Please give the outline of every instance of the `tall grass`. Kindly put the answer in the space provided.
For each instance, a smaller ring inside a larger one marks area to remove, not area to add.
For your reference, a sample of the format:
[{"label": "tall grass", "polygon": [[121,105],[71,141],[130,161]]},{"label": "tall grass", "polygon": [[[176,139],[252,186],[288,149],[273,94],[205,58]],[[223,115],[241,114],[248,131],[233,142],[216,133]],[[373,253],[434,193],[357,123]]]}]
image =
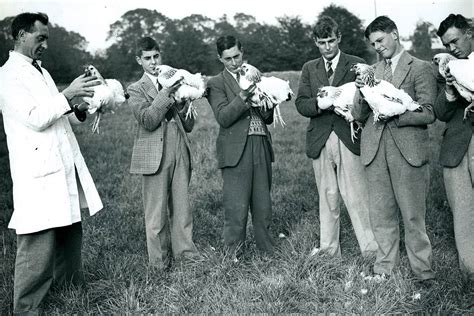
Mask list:
[{"label": "tall grass", "polygon": [[[282,114],[287,126],[270,127],[277,161],[273,164],[273,232],[277,241],[277,251],[273,257],[263,257],[256,252],[250,223],[246,254],[240,262],[233,262],[230,255],[222,251],[222,180],[215,161],[215,144],[218,128],[208,103],[204,100],[197,102],[199,115],[195,129],[190,135],[193,146],[193,172],[190,197],[194,214],[194,239],[203,256],[203,260],[195,263],[176,262],[169,272],[160,272],[148,269],[147,260],[140,179],[128,173],[134,132],[134,117],[126,105],[117,113],[103,116],[100,135],[92,135],[88,123],[74,128],[84,155],[106,208],[92,218],[83,213],[84,240],[83,257],[87,283],[84,287],[54,288],[44,303],[45,314],[77,314],[214,313],[245,313],[256,312],[285,313],[305,313],[324,312],[369,314],[431,312],[454,313],[467,313],[474,300],[473,293],[466,290],[461,281],[453,235],[452,218],[445,197],[440,168],[437,162],[442,124],[438,122],[430,127],[432,155],[431,168],[431,188],[428,202],[427,229],[433,246],[434,268],[437,273],[436,285],[428,289],[419,288],[414,282],[402,242],[402,258],[400,267],[387,281],[377,282],[369,279],[374,258],[362,258],[347,213],[343,211],[341,236],[342,258],[333,258],[323,255],[309,256],[310,251],[319,241],[318,198],[311,162],[305,155],[305,134],[308,120],[297,113],[292,100],[281,105]],[[13,279],[15,248],[15,233],[6,228],[12,211],[11,187],[4,136],[0,132],[0,232],[0,239],[2,263],[0,267],[0,314],[12,313]],[[298,72],[272,73],[290,80],[293,91],[297,91]],[[281,232],[285,238],[277,237]]]}]

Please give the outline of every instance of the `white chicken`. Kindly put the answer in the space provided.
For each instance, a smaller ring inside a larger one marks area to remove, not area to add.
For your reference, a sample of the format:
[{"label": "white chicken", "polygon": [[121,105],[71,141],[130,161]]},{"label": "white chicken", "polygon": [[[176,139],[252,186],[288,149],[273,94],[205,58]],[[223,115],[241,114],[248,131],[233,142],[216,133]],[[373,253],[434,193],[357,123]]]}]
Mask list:
[{"label": "white chicken", "polygon": [[97,69],[92,65],[86,65],[85,70],[86,76],[96,76],[101,83],[100,85],[94,86],[94,97],[83,97],[84,102],[88,103],[88,112],[91,114],[97,113],[92,124],[92,132],[95,133],[95,132],[99,133],[99,125],[102,114],[108,111],[113,113],[116,108],[125,102],[128,97],[119,81],[114,79],[104,79]]},{"label": "white chicken", "polygon": [[474,53],[469,54],[468,59],[459,59],[447,53],[438,53],[433,58],[433,62],[438,65],[439,72],[445,79],[447,70],[455,79],[453,85],[462,97],[469,102],[471,102],[464,111],[464,118],[465,120],[470,112],[474,112]]},{"label": "white chicken", "polygon": [[351,110],[353,106],[353,102],[356,91],[356,87],[354,82],[350,82],[345,84],[338,87],[330,86],[326,86],[318,89],[317,96],[318,108],[325,110],[332,108],[335,113],[343,117],[346,121],[350,123],[351,133],[351,138],[354,143],[357,138],[356,134],[361,127],[358,124],[354,119],[351,113]]},{"label": "white chicken", "polygon": [[279,106],[283,101],[289,101],[294,94],[290,87],[289,82],[273,76],[268,77],[262,76],[259,70],[255,67],[247,63],[243,63],[240,69],[240,77],[239,86],[243,89],[247,89],[254,83],[256,87],[253,94],[250,99],[250,102],[257,106],[261,107],[265,110],[269,110],[275,108],[274,113],[274,124],[279,123],[283,126],[285,125]]},{"label": "white chicken", "polygon": [[374,123],[383,118],[388,118],[405,113],[407,111],[417,111],[421,110],[421,105],[415,101],[404,91],[396,88],[389,82],[375,78],[375,67],[361,63],[356,63],[351,69],[358,75],[360,75],[365,85],[360,90],[365,99],[372,110],[374,114]]},{"label": "white chicken", "polygon": [[174,85],[177,81],[182,80],[181,86],[176,91],[174,95],[176,99],[183,101],[190,101],[190,104],[186,114],[186,118],[198,116],[195,106],[193,105],[193,101],[204,96],[205,92],[205,84],[202,75],[199,73],[193,74],[183,69],[176,69],[166,65],[157,65],[158,81],[164,88],[168,88]]}]

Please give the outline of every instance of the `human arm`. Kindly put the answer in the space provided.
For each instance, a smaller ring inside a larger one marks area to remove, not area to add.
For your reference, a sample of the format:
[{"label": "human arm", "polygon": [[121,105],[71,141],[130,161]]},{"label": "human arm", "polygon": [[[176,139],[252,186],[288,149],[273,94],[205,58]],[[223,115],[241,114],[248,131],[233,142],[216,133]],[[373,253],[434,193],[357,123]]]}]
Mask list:
[{"label": "human arm", "polygon": [[317,105],[317,98],[313,95],[311,87],[309,67],[307,63],[303,67],[299,82],[298,93],[295,102],[296,108],[298,112],[302,115],[306,117],[312,117],[320,115],[322,111]]},{"label": "human arm", "polygon": [[208,81],[208,93],[207,97],[213,111],[216,120],[220,126],[227,128],[234,124],[243,114],[251,108],[251,105],[245,102],[241,96],[237,95],[231,100],[228,99],[225,89],[225,83],[220,77],[214,77]]}]

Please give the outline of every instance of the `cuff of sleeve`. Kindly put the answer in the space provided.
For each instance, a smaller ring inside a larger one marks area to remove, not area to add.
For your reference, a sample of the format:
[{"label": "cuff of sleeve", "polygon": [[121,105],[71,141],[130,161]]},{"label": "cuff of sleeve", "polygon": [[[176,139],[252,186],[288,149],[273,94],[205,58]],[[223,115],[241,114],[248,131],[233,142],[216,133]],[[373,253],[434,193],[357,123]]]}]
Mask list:
[{"label": "cuff of sleeve", "polygon": [[456,100],[457,100],[457,96],[453,94],[451,94],[446,91],[445,92],[446,99],[448,102],[452,102]]}]

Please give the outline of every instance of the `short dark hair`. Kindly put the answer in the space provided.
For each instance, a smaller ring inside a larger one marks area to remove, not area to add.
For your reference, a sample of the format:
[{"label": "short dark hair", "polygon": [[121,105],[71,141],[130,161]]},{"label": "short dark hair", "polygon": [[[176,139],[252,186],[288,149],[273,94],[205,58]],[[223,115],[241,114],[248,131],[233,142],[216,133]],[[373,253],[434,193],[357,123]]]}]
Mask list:
[{"label": "short dark hair", "polygon": [[27,13],[22,13],[16,16],[13,20],[11,26],[11,34],[14,40],[17,40],[20,30],[23,30],[27,32],[31,33],[32,30],[36,21],[40,21],[42,24],[47,25],[49,21],[48,16],[44,13],[39,12],[37,13],[31,13],[25,12]]},{"label": "short dark hair", "polygon": [[322,16],[315,25],[312,31],[314,38],[326,38],[330,37],[333,33],[337,36],[341,35],[340,34],[339,27],[336,21],[330,17],[328,16]]},{"label": "short dark hair", "polygon": [[470,21],[462,15],[460,14],[450,14],[448,17],[441,22],[437,32],[437,36],[441,37],[445,34],[448,29],[454,26],[455,27],[465,32],[471,28]]},{"label": "short dark hair", "polygon": [[394,21],[389,18],[386,16],[379,16],[370,23],[367,27],[364,33],[366,39],[369,39],[370,34],[380,31],[382,32],[389,33],[395,30],[398,31],[397,27]]},{"label": "short dark hair", "polygon": [[233,36],[228,35],[230,36],[222,36],[217,39],[216,44],[219,57],[220,56],[222,56],[222,52],[235,46],[241,51],[242,49],[242,45],[240,41],[236,38]]},{"label": "short dark hair", "polygon": [[141,56],[143,51],[147,51],[156,50],[160,53],[160,49],[158,44],[154,38],[147,36],[141,38],[136,41],[135,50],[136,56]]}]

